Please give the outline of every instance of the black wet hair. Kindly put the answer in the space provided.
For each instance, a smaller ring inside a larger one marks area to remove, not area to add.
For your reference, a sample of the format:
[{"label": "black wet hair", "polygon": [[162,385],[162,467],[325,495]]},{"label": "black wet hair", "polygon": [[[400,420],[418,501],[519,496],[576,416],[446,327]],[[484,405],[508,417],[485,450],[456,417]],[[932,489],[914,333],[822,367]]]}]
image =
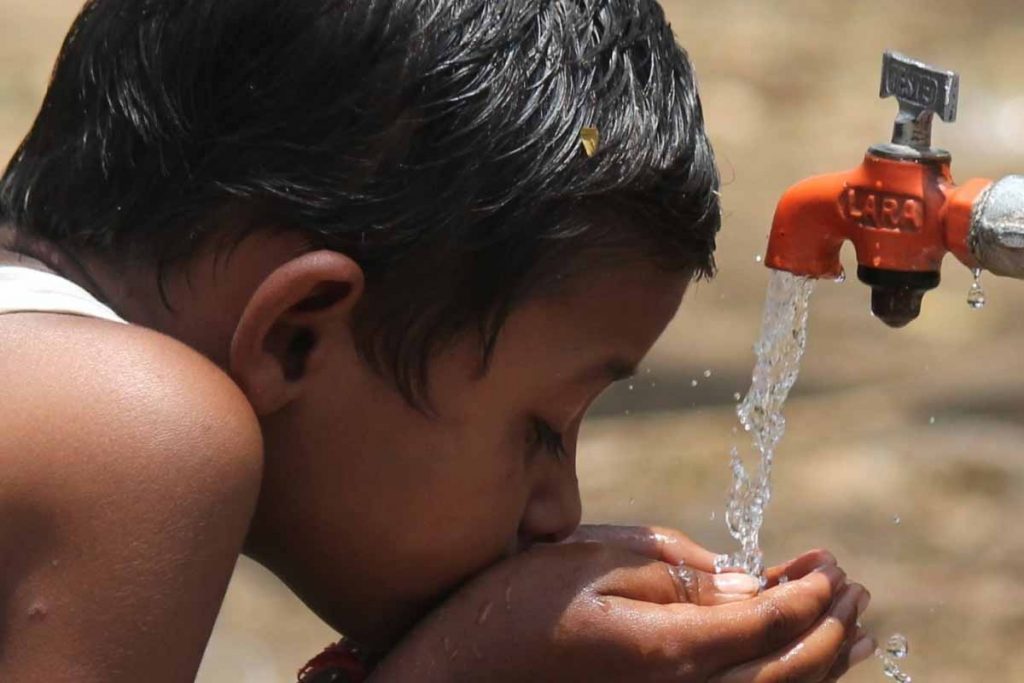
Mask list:
[{"label": "black wet hair", "polygon": [[[349,253],[364,269],[368,288],[356,316],[359,347],[376,370],[389,374],[411,401],[425,390],[429,358],[462,332],[478,331],[486,360],[508,313],[525,297],[542,291],[586,252],[602,249],[636,253],[693,278],[713,275],[715,235],[719,227],[718,174],[705,132],[692,68],[655,0],[90,0],[63,44],[41,111],[0,182],[0,216],[21,233],[120,262],[152,264],[161,284],[165,267],[187,261],[209,239],[233,225],[236,238],[265,227],[303,232],[313,245]],[[590,126],[600,133],[599,149],[592,157],[581,146],[581,130]]]}]

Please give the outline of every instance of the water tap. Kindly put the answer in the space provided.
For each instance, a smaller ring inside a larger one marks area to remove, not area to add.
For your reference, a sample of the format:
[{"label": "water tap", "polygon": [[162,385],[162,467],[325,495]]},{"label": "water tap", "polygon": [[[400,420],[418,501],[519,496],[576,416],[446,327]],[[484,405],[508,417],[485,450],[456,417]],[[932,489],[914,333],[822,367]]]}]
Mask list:
[{"label": "water tap", "polygon": [[771,268],[817,278],[839,278],[844,273],[838,255],[847,240],[855,246],[859,279],[871,288],[871,311],[890,327],[902,327],[919,316],[923,294],[939,285],[941,263],[948,252],[970,269],[987,269],[996,274],[1024,278],[1024,176],[1009,176],[997,181],[975,178],[957,186],[950,176],[951,153],[931,146],[933,116],[952,123],[957,117],[959,78],[955,72],[940,70],[894,52],[884,53],[880,97],[895,97],[899,105],[891,142],[870,146],[861,164],[850,171],[805,179],[786,190],[777,207],[764,263]]}]

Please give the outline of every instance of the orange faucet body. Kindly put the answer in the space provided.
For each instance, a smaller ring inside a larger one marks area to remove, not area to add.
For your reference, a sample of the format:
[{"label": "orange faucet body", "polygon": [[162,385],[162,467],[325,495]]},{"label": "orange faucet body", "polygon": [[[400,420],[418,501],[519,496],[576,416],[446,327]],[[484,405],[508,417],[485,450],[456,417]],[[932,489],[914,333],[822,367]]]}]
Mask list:
[{"label": "orange faucet body", "polygon": [[957,187],[950,173],[950,153],[931,147],[931,128],[934,115],[949,123],[956,120],[959,79],[954,72],[939,70],[892,51],[884,54],[880,96],[897,98],[900,108],[893,126],[892,142],[872,146],[859,166],[847,172],[820,176],[797,183],[784,194],[777,207],[765,260],[768,267],[814,278],[841,277],[840,251],[847,240],[854,245],[858,262],[857,277],[871,288],[871,311],[890,327],[903,327],[919,315],[924,294],[939,285],[942,260],[949,252],[971,269],[979,266],[972,249],[978,245],[973,233],[976,202],[993,184],[987,179],[974,179]]},{"label": "orange faucet body", "polygon": [[808,178],[791,187],[782,197],[776,211],[765,261],[769,267],[815,278],[841,277],[840,250],[847,240],[854,245],[859,265],[871,269],[920,273],[938,273],[947,251],[971,269],[978,266],[967,244],[972,207],[976,198],[992,181],[976,178],[958,186],[952,180],[948,159],[912,160],[889,159],[869,151],[862,164],[851,171]]}]

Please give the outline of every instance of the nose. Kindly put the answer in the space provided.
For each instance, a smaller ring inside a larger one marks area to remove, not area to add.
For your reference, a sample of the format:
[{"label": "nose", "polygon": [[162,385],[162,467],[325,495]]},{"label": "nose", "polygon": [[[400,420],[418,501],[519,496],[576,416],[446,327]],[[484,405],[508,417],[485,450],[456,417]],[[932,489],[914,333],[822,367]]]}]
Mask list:
[{"label": "nose", "polygon": [[570,456],[561,461],[550,460],[539,465],[537,476],[521,520],[519,530],[519,546],[524,549],[535,543],[554,543],[565,539],[580,525],[582,510],[574,457]]}]

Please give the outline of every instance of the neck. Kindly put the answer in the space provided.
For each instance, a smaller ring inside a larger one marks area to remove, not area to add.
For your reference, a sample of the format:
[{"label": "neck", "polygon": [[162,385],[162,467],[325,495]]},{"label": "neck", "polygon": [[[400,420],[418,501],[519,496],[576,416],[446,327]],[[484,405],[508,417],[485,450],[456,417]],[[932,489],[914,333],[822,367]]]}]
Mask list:
[{"label": "neck", "polygon": [[196,349],[223,368],[227,367],[231,340],[242,312],[255,288],[274,268],[307,248],[305,241],[295,235],[255,233],[244,240],[226,255],[217,250],[201,250],[187,263],[180,266],[170,266],[161,274],[155,267],[114,262],[91,253],[63,248],[49,241],[14,232],[9,228],[0,228],[0,247],[35,259],[53,272],[79,285],[130,323],[150,328],[177,339]]}]

